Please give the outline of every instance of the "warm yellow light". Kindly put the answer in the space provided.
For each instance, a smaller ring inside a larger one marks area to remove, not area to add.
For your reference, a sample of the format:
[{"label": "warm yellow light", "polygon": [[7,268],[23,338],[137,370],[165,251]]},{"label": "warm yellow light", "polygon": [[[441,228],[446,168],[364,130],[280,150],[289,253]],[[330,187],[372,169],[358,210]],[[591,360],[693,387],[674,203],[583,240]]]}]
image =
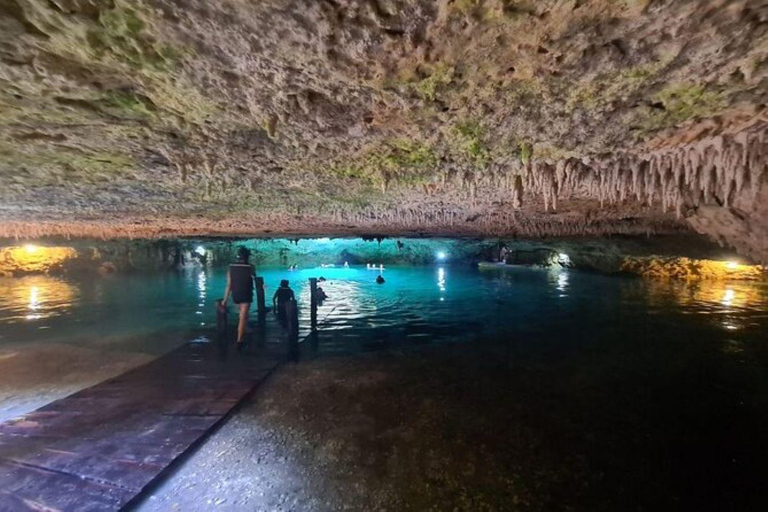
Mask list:
[{"label": "warm yellow light", "polygon": [[733,303],[734,299],[736,295],[733,289],[727,287],[722,298],[721,303],[725,306],[731,306]]},{"label": "warm yellow light", "polygon": [[8,303],[19,306],[16,312],[18,316],[10,316],[12,320],[18,319],[22,320],[33,321],[54,316],[65,313],[78,303],[80,296],[80,290],[74,285],[62,279],[46,276],[36,275],[10,279],[0,280],[0,297]]},{"label": "warm yellow light", "polygon": [[726,265],[728,269],[734,269],[738,268],[739,264],[737,262],[733,261],[729,261]]},{"label": "warm yellow light", "polygon": [[762,294],[762,287],[735,282],[725,285],[722,281],[706,280],[700,281],[694,286],[685,286],[661,280],[648,280],[647,284],[649,291],[649,302],[658,306],[664,306],[670,299],[682,306],[688,307],[692,306],[697,308],[705,304],[712,304],[729,308],[748,308],[760,304],[764,301]]},{"label": "warm yellow light", "polygon": [[30,289],[29,306],[27,307],[31,310],[35,310],[39,308],[39,286],[32,286]]},{"label": "warm yellow light", "polygon": [[30,244],[15,246],[4,248],[0,248],[0,275],[6,274],[25,273],[45,273],[56,268],[66,260],[77,256],[76,252],[73,248],[67,247],[59,247],[41,246]]}]

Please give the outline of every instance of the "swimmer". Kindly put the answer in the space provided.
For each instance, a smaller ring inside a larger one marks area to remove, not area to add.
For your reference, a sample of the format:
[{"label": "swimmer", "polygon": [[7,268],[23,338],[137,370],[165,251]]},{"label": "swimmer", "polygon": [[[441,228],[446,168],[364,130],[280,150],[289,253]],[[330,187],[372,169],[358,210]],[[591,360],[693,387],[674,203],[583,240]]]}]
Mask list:
[{"label": "swimmer", "polygon": [[377,284],[381,284],[385,283],[385,278],[384,280],[383,276],[379,275],[378,277],[377,275],[376,282]]}]

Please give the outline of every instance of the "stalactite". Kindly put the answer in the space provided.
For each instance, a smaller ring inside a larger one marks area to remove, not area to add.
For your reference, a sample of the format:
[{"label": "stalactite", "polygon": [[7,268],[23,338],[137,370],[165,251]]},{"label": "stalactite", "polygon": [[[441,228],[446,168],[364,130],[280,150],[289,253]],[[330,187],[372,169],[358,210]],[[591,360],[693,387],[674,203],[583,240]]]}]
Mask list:
[{"label": "stalactite", "polygon": [[524,190],[543,201],[545,211],[557,209],[557,201],[577,197],[599,200],[602,207],[605,203],[620,203],[630,198],[650,205],[658,204],[663,211],[675,210],[679,216],[685,203],[692,205],[716,203],[728,207],[740,196],[753,202],[766,172],[768,149],[766,143],[767,125],[760,125],[735,135],[717,135],[682,147],[658,150],[643,154],[627,154],[585,159],[568,158],[552,164],[542,160],[534,160],[526,165],[520,181],[514,179],[512,187],[513,208],[521,208]]}]

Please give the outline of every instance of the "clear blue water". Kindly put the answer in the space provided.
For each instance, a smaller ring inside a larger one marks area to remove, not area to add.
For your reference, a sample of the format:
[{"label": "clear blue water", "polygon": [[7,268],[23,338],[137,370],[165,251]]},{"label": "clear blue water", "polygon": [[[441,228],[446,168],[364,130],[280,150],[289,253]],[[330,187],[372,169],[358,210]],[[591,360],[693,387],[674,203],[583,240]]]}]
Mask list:
[{"label": "clear blue water", "polygon": [[[316,268],[291,271],[264,267],[257,272],[265,279],[268,303],[281,278],[289,279],[299,301],[302,326],[308,322],[309,277],[326,277],[323,287],[329,297],[319,309],[322,331],[332,334],[338,349],[356,350],[382,343],[429,343],[445,341],[466,341],[513,336],[522,342],[572,345],[611,335],[619,345],[628,339],[662,337],[678,343],[704,332],[737,351],[741,344],[762,343],[768,332],[768,289],[764,284],[706,282],[689,284],[597,275],[562,269],[552,270],[520,267],[506,270],[483,270],[459,266],[390,267],[382,271],[387,283],[380,285],[373,282],[380,271],[363,268]],[[166,274],[93,277],[83,279],[38,276],[0,280],[0,344],[50,340],[65,343],[104,346],[125,339],[135,340],[137,351],[167,351],[167,345],[150,341],[166,333],[191,332],[213,326],[213,301],[223,295],[225,270],[192,269]],[[343,339],[355,341],[346,347]]]}]

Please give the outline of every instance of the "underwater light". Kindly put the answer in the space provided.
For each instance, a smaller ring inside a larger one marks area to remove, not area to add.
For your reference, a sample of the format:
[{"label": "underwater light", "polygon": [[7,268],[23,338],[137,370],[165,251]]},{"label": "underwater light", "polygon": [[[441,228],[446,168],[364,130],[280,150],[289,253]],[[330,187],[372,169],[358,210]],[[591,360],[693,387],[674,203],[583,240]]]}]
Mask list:
[{"label": "underwater light", "polygon": [[441,251],[437,252],[436,256],[438,260],[445,260],[447,256],[447,255],[444,251]]},{"label": "underwater light", "polygon": [[204,247],[202,246],[198,246],[195,250],[196,253],[202,256],[206,255],[206,251]]},{"label": "underwater light", "polygon": [[727,268],[731,269],[735,269],[738,268],[739,264],[737,262],[733,261],[728,261],[726,264]]},{"label": "underwater light", "polygon": [[32,254],[36,252],[38,248],[38,247],[32,244],[26,244],[25,247],[26,252],[30,254]]}]

